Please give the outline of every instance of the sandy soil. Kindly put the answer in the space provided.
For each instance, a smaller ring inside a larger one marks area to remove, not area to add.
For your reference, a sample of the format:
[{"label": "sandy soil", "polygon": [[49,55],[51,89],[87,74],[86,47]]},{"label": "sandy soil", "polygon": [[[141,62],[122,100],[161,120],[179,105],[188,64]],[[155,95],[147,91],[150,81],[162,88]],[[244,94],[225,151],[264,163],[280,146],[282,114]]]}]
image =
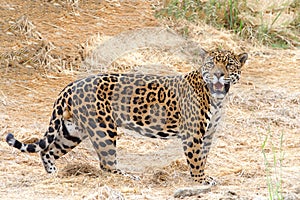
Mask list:
[{"label": "sandy soil", "polygon": [[[300,83],[300,49],[286,50],[274,50],[253,45],[240,40],[226,31],[221,32],[205,25],[177,24],[155,20],[152,7],[157,1],[121,1],[102,1],[98,3],[86,1],[77,5],[61,1],[36,1],[4,0],[0,7],[0,51],[1,55],[0,86],[0,199],[122,199],[122,195],[126,199],[174,199],[174,191],[181,188],[200,188],[191,180],[179,141],[175,139],[166,141],[144,138],[121,131],[118,146],[119,167],[133,174],[141,177],[141,181],[134,181],[127,178],[102,172],[98,168],[97,156],[87,140],[73,151],[57,161],[60,172],[52,176],[46,174],[38,155],[21,153],[6,144],[5,137],[8,132],[14,133],[17,138],[23,141],[31,141],[42,136],[50,116],[52,105],[57,95],[64,86],[81,75],[70,69],[81,69],[82,54],[80,48],[90,37],[99,33],[102,38],[115,36],[125,31],[148,27],[170,27],[176,31],[188,28],[190,32],[188,38],[206,48],[221,46],[240,52],[247,51],[250,57],[244,69],[241,81],[231,90],[226,108],[226,115],[209,157],[206,172],[217,179],[219,185],[208,188],[199,194],[184,199],[268,199],[268,177],[273,183],[282,181],[282,192],[285,199],[300,199],[300,193]],[[168,51],[153,49],[139,49],[121,56],[111,64],[135,66],[146,60],[153,64],[165,64],[166,68],[172,66],[174,71],[183,72],[190,70],[194,65],[188,61],[189,57],[183,57],[169,47]],[[41,37],[57,47],[51,53],[53,61],[59,56],[66,63],[63,68],[57,68],[61,73],[51,72],[49,67],[37,67],[35,61],[22,61],[22,49],[27,58],[41,53],[36,47],[40,45]],[[32,30],[17,30],[12,27],[24,14],[34,26]],[[268,139],[265,149],[265,154],[270,166],[267,167],[261,147],[267,135]],[[274,165],[274,154],[277,161]]]}]

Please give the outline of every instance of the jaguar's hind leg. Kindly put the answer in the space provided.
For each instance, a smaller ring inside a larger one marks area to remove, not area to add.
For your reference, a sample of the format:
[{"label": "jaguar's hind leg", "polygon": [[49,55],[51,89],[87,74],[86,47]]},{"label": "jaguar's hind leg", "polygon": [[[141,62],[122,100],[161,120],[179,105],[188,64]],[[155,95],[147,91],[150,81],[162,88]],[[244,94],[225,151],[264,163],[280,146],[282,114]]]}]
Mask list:
[{"label": "jaguar's hind leg", "polygon": [[130,175],[123,171],[117,168],[116,148],[117,130],[117,126],[110,114],[109,113],[104,116],[98,116],[98,119],[95,120],[91,118],[89,120],[89,126],[86,127],[91,141],[94,147],[99,158],[100,166],[102,170],[122,175],[127,176],[133,179],[137,180],[140,178]]},{"label": "jaguar's hind leg", "polygon": [[[92,119],[88,120],[90,121],[88,128],[87,126],[87,131],[89,135],[89,137],[94,147],[99,158],[100,166],[102,169],[107,171],[114,172],[116,169],[117,162],[116,157],[116,146],[117,128],[115,124],[112,119],[109,121],[99,119],[100,123],[96,125],[96,122],[92,123]],[[106,117],[107,119],[111,117]]]},{"label": "jaguar's hind leg", "polygon": [[40,153],[42,161],[46,171],[49,173],[55,173],[56,171],[55,160],[59,158],[65,154],[69,152],[78,145],[81,141],[87,137],[84,133],[82,129],[80,128],[74,123],[69,119],[70,120],[64,120],[64,121],[61,128],[60,127],[59,133],[55,139],[55,141],[44,151]]}]

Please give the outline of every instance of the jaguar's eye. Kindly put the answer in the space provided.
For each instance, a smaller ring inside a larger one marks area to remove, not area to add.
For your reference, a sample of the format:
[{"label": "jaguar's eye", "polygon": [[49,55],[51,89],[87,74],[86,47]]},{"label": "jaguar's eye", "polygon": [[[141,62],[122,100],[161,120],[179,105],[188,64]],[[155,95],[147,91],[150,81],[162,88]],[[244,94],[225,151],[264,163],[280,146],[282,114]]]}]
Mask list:
[{"label": "jaguar's eye", "polygon": [[234,69],[234,65],[227,65],[226,68],[231,71],[235,70]]},{"label": "jaguar's eye", "polygon": [[206,67],[211,69],[212,67],[213,69],[214,63],[212,62],[208,62],[206,65]]}]

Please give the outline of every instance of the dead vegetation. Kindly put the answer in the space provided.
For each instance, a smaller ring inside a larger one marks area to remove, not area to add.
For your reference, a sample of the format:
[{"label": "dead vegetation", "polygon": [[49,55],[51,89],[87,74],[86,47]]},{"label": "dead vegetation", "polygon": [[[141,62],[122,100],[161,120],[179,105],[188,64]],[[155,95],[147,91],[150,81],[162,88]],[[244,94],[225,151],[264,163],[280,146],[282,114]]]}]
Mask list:
[{"label": "dead vegetation", "polygon": [[82,163],[76,162],[78,163],[68,163],[62,170],[62,177],[79,176],[81,175],[93,177],[95,178],[101,176],[101,172],[99,169],[92,166],[86,163]]},{"label": "dead vegetation", "polygon": [[[100,171],[96,155],[88,140],[73,151],[57,161],[60,172],[56,175],[50,176],[45,173],[38,155],[23,154],[9,147],[4,140],[6,133],[13,132],[21,141],[32,141],[42,136],[51,113],[52,105],[56,96],[64,86],[83,74],[111,71],[135,71],[141,73],[156,73],[169,74],[185,72],[197,67],[199,63],[197,56],[201,48],[208,49],[218,47],[228,48],[237,52],[247,51],[251,56],[244,69],[240,83],[233,87],[229,96],[224,121],[208,159],[207,173],[218,180],[219,185],[191,196],[185,195],[184,199],[268,199],[267,169],[262,152],[262,145],[266,136],[271,137],[264,149],[268,160],[272,163],[274,156],[273,150],[284,153],[284,158],[277,168],[271,167],[271,178],[276,184],[280,178],[284,199],[300,199],[299,175],[300,165],[299,153],[300,143],[300,76],[300,54],[299,49],[275,50],[241,40],[228,31],[221,31],[204,24],[194,24],[189,22],[157,21],[153,16],[152,5],[157,5],[156,1],[143,2],[135,1],[104,1],[97,3],[88,1],[83,4],[79,1],[46,1],[39,4],[33,0],[24,5],[24,1],[6,0],[1,6],[1,34],[0,101],[0,156],[0,199],[36,199],[174,199],[174,192],[184,188],[190,189],[183,191],[192,194],[200,187],[191,181],[179,140],[162,141],[134,136],[126,132],[120,135],[118,142],[119,168],[141,177],[141,181],[135,181],[119,176]],[[181,38],[177,33],[189,30],[188,39]],[[282,149],[280,150],[280,138],[283,133]],[[46,10],[49,16],[43,16]]]}]

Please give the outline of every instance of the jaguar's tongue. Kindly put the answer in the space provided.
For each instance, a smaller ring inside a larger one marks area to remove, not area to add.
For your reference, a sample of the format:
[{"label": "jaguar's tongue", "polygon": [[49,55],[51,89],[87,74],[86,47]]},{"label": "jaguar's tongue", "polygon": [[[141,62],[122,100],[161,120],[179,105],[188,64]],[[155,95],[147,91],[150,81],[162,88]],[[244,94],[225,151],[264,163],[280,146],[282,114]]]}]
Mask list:
[{"label": "jaguar's tongue", "polygon": [[214,88],[215,90],[219,90],[219,91],[223,90],[223,86],[225,86],[219,82],[218,82],[214,84]]}]

